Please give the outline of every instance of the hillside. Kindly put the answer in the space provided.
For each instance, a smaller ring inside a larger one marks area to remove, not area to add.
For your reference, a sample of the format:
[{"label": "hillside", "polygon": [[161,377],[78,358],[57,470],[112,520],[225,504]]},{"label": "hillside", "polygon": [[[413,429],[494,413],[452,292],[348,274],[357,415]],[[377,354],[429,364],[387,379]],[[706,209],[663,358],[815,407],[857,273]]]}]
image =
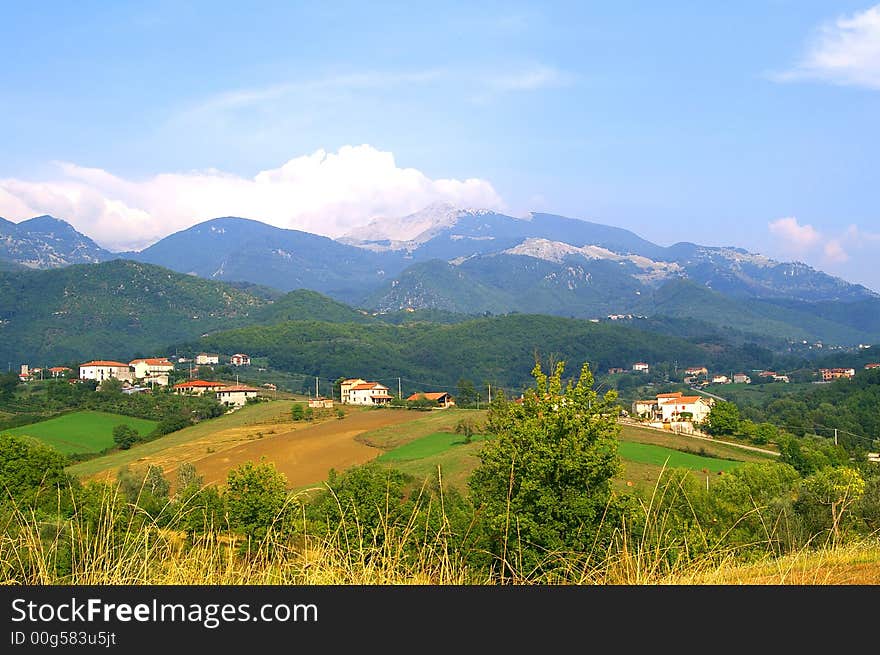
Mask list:
[{"label": "hillside", "polygon": [[0,360],[38,365],[89,358],[126,358],[160,352],[170,343],[193,338],[209,331],[247,323],[252,313],[268,301],[227,285],[173,272],[156,266],[123,260],[115,260],[101,264],[72,266],[55,270],[0,273]]},{"label": "hillside", "polygon": [[380,324],[364,325],[293,321],[271,326],[256,326],[214,333],[185,347],[223,352],[247,352],[253,356],[268,357],[271,367],[331,379],[355,375],[372,378],[390,385],[400,375],[408,385],[432,386],[453,390],[459,378],[467,378],[479,383],[485,381],[517,391],[529,382],[535,354],[569,361],[571,371],[587,360],[597,371],[612,366],[627,366],[636,361],[677,361],[680,367],[716,360],[720,356],[684,340],[668,336],[648,334],[629,327],[538,315],[510,315],[471,320],[455,324],[414,323],[397,326]]}]

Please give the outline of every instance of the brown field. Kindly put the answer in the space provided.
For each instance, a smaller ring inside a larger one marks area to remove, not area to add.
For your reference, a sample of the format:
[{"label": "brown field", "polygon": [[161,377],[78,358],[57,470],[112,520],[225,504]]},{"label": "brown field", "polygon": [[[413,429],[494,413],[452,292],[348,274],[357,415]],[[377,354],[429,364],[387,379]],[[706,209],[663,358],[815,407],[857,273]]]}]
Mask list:
[{"label": "brown field", "polygon": [[192,433],[157,440],[108,457],[88,461],[69,468],[70,472],[88,478],[104,479],[113,478],[121,467],[127,465],[137,468],[153,465],[161,466],[167,478],[173,482],[178,465],[184,462],[192,463],[207,484],[224,482],[229,471],[248,461],[258,462],[262,459],[274,463],[277,469],[286,475],[289,487],[296,488],[325,480],[331,468],[339,470],[369,461],[379,455],[381,451],[358,441],[354,438],[365,432],[410,421],[418,417],[415,413],[404,410],[386,410],[376,411],[347,408],[345,418],[327,417],[314,422],[295,422],[287,420],[290,404],[278,400],[272,413],[265,409],[259,414],[254,413],[251,421],[236,421],[227,428],[215,423],[210,430],[191,428]]}]

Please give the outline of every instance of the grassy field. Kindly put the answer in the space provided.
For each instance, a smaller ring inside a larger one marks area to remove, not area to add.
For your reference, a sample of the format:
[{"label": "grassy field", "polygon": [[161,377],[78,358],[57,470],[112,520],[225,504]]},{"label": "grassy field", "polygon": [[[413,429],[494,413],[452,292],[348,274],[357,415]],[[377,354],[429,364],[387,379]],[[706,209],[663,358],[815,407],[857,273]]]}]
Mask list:
[{"label": "grassy field", "polygon": [[[457,446],[466,445],[462,435],[449,432],[437,432],[417,439],[379,456],[378,461],[383,462],[401,462],[422,459],[439,455]],[[472,442],[485,440],[488,435],[472,435]]]},{"label": "grassy field", "polygon": [[483,410],[469,410],[452,409],[427,412],[411,411],[413,420],[400,425],[395,425],[361,434],[357,439],[364,444],[386,451],[392,450],[420,438],[439,432],[452,432],[458,421],[467,418],[479,423],[485,420],[487,411]]},{"label": "grassy field", "polygon": [[83,478],[93,475],[105,470],[115,470],[170,447],[207,437],[214,433],[233,428],[246,429],[250,426],[281,423],[289,419],[291,402],[287,401],[273,401],[244,407],[235,413],[204,421],[198,424],[146,443],[136,445],[128,450],[115,452],[108,455],[79,463],[67,468],[68,472]]},{"label": "grassy field", "polygon": [[714,473],[721,471],[727,471],[743,464],[744,462],[702,456],[654,445],[629,442],[620,442],[618,451],[622,459],[634,462],[652,464],[660,467],[673,468],[685,468],[695,471],[707,470]]},{"label": "grassy field", "polygon": [[65,454],[80,453],[94,453],[114,445],[112,433],[114,427],[121,424],[128,424],[144,437],[155,429],[157,422],[149,420],[95,411],[81,411],[68,414],[41,422],[6,430],[10,434],[33,437]]}]

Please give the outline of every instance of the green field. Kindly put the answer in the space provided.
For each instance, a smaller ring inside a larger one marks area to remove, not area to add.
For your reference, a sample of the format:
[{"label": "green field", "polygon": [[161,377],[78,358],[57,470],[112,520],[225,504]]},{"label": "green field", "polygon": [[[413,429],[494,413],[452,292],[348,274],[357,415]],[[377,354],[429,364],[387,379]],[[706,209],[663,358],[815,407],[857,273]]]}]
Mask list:
[{"label": "green field", "polygon": [[152,432],[159,423],[155,421],[95,411],[79,411],[44,421],[3,431],[10,434],[32,437],[55,448],[65,454],[99,452],[114,445],[112,433],[114,427],[121,424],[127,424],[136,430],[140,435],[144,436]]},{"label": "green field", "polygon": [[620,457],[625,460],[670,468],[685,468],[695,471],[707,470],[711,472],[728,471],[743,464],[744,462],[702,456],[649,444],[621,441],[618,450]]},{"label": "green field", "polygon": [[[458,445],[466,445],[462,435],[448,432],[437,432],[417,439],[383,454],[376,459],[381,462],[399,462],[417,460],[435,456],[440,454]],[[486,440],[487,435],[472,435],[472,442]]]}]

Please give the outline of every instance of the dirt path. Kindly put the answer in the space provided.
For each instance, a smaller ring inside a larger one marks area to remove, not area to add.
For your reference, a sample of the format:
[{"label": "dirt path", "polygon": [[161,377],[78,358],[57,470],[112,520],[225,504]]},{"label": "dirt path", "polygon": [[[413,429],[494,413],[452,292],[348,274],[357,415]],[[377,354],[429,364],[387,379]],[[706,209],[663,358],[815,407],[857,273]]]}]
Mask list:
[{"label": "dirt path", "polygon": [[286,475],[289,487],[294,488],[323,481],[332,467],[339,470],[369,461],[379,455],[382,451],[356,441],[355,437],[364,432],[387,426],[411,421],[418,413],[394,410],[377,411],[354,411],[342,419],[332,419],[313,425],[297,423],[272,424],[265,426],[274,430],[274,434],[263,433],[262,439],[253,437],[262,427],[255,424],[247,428],[251,436],[243,441],[240,435],[212,435],[215,452],[208,453],[203,441],[170,448],[138,460],[137,465],[156,464],[162,466],[166,476],[172,481],[179,463],[191,462],[207,484],[224,483],[229,471],[247,461],[259,462],[261,458],[274,463],[277,469]]}]

